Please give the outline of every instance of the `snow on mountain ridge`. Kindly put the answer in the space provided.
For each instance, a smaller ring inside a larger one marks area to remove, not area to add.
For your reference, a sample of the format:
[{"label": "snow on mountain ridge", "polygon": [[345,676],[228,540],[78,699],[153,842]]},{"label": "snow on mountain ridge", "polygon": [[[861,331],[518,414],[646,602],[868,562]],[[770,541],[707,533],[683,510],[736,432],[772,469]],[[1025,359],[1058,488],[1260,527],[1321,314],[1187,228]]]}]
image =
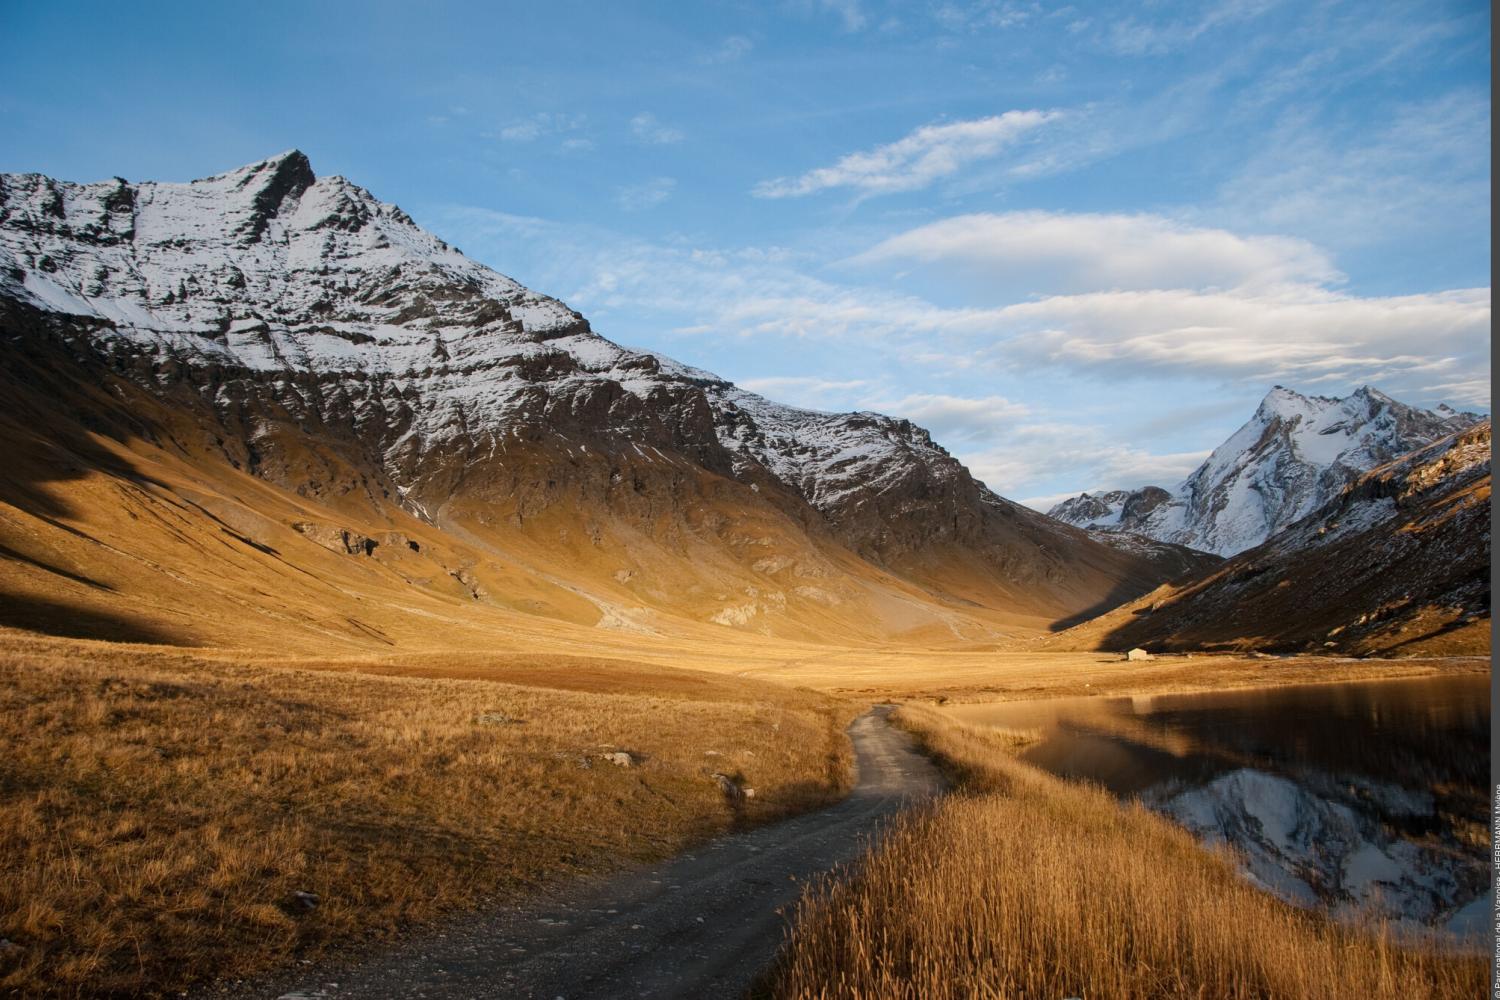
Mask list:
[{"label": "snow on mountain ridge", "polygon": [[[396,282],[440,275],[503,302],[514,318],[531,330],[565,328],[578,323],[577,313],[471,260],[415,225],[406,214],[340,177],[314,178],[304,155],[295,151],[222,175],[180,184],[115,180],[85,185],[57,182],[38,174],[0,175],[0,246],[13,256],[13,266],[0,279],[0,290],[44,308],[113,321],[126,333],[219,335],[237,310],[274,325],[319,317],[333,330],[373,332],[400,313],[378,301],[350,302],[348,292],[376,277]],[[236,361],[254,367],[279,367],[261,351],[234,351]],[[301,331],[315,359],[325,330]],[[349,310],[341,316],[330,311],[336,303]]]},{"label": "snow on mountain ridge", "polygon": [[1133,646],[1176,651],[1205,649],[1326,652],[1363,656],[1473,655],[1489,649],[1491,423],[1484,419],[1359,475],[1323,506],[1264,541],[1212,570],[1082,625],[1073,640],[1088,648],[1128,649]]},{"label": "snow on mountain ridge", "polygon": [[755,460],[804,496],[812,506],[828,514],[854,489],[895,487],[902,477],[902,463],[890,460],[902,454],[929,466],[958,465],[944,448],[934,443],[926,430],[903,420],[870,411],[831,413],[776,403],[703,370],[687,366],[660,355],[655,355],[663,371],[692,381],[703,388],[715,410],[718,439],[730,453]]},{"label": "snow on mountain ridge", "polygon": [[1048,515],[1079,527],[1128,532],[1229,556],[1255,546],[1327,503],[1362,473],[1482,419],[1444,407],[1431,412],[1410,407],[1367,385],[1344,398],[1307,396],[1277,385],[1263,399],[1252,418],[1210,454],[1201,466],[1170,492],[1157,487],[1076,497],[1054,506]]},{"label": "snow on mountain ridge", "polygon": [[[470,259],[418,226],[402,211],[341,177],[316,177],[305,155],[294,150],[233,171],[186,183],[63,183],[38,174],[0,175],[0,295],[42,310],[95,321],[94,343],[166,367],[181,361],[197,369],[256,372],[272,379],[287,405],[319,411],[337,404],[348,408],[356,431],[375,426],[387,468],[403,496],[413,488],[421,455],[443,446],[481,448],[515,422],[569,399],[604,398],[610,414],[643,422],[664,408],[666,399],[692,410],[691,392],[700,390],[708,410],[704,425],[735,466],[760,465],[826,515],[840,512],[855,492],[875,496],[906,483],[967,479],[962,466],[911,422],[872,413],[825,414],[777,404],[713,375],[654,354],[626,349],[595,334],[579,313]],[[214,391],[222,407],[244,394],[227,382]],[[298,373],[316,375],[334,401],[305,386]],[[634,408],[610,401],[621,390],[639,403]],[[1003,503],[979,486],[981,501]]]}]

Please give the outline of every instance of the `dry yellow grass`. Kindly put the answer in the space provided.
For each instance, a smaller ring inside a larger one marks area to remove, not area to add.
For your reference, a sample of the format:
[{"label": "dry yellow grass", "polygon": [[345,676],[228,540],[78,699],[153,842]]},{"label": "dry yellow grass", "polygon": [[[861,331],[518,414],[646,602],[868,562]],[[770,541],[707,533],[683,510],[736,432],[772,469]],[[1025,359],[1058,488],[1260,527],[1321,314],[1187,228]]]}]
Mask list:
[{"label": "dry yellow grass", "polygon": [[1488,969],[1484,959],[1396,941],[1382,927],[1351,928],[1283,904],[1239,878],[1229,857],[1203,851],[1189,834],[1141,807],[1122,805],[1101,789],[1064,782],[1012,758],[1017,739],[956,725],[930,710],[903,708],[900,717],[955,774],[962,791],[902,820],[848,881],[825,883],[804,896],[772,989],[783,1000],[943,1000],[947,998],[1177,998],[1366,1000],[1480,996]]},{"label": "dry yellow grass", "polygon": [[[853,711],[824,696],[759,682],[621,663],[545,662],[526,665],[523,684],[441,677],[443,661],[429,656],[416,677],[393,677],[233,662],[176,651],[14,638],[0,641],[0,939],[0,993],[67,996],[153,995],[208,975],[239,975],[490,900],[515,899],[544,883],[663,857],[716,832],[823,803],[841,794],[851,775],[843,728]],[[758,793],[736,811],[727,804],[710,771],[741,775]],[[486,676],[482,656],[454,657],[445,668],[468,677]],[[640,764],[621,769],[598,758],[614,748],[632,752]],[[317,894],[316,907],[299,905],[298,892]]]},{"label": "dry yellow grass", "polygon": [[[0,629],[0,935],[18,946],[0,950],[0,986],[100,993],[176,983],[201,970],[240,972],[533,888],[542,881],[668,854],[720,829],[828,801],[845,779],[847,746],[839,732],[853,705],[786,687],[795,683],[867,698],[927,696],[959,701],[1072,694],[1141,692],[1484,669],[1483,662],[1288,660],[1194,657],[1130,664],[1102,655],[815,647],[760,637],[730,643],[540,625],[496,637],[503,650],[278,655],[244,650],[169,648],[42,638]],[[731,770],[722,754],[759,790],[741,819],[730,813],[704,771]],[[578,760],[606,743],[647,755],[640,769],[580,768]],[[476,717],[493,711],[523,719],[522,725],[477,725]],[[290,894],[318,892],[320,906],[300,916]]]},{"label": "dry yellow grass", "polygon": [[1359,659],[1311,656],[1264,658],[1218,654],[1169,655],[1142,662],[1128,662],[1117,654],[1002,651],[988,652],[888,649],[869,651],[827,651],[821,656],[748,668],[745,675],[794,683],[863,699],[926,700],[949,702],[988,702],[1072,696],[1185,693],[1236,688],[1426,676],[1444,673],[1482,673],[1489,670],[1489,657],[1454,657],[1427,659]]}]

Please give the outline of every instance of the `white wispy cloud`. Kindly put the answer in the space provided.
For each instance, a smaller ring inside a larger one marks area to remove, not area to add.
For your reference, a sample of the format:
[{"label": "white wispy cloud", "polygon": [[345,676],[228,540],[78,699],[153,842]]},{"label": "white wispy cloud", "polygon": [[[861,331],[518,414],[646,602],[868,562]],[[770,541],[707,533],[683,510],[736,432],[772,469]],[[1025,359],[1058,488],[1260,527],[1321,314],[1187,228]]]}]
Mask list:
[{"label": "white wispy cloud", "polygon": [[[1163,290],[1104,292],[1052,297],[997,309],[995,321],[1007,334],[990,349],[1011,366],[1044,364],[1101,375],[1183,375],[1259,384],[1279,382],[1310,388],[1366,382],[1424,392],[1489,360],[1490,294],[1488,287],[1389,297],[1360,297],[1311,286],[1290,286],[1257,293]],[[1487,399],[1469,397],[1458,402],[1487,405]]]},{"label": "white wispy cloud", "polygon": [[[943,309],[905,303],[894,313],[908,330],[929,329],[953,346],[971,344],[970,362],[1017,370],[1044,366],[1105,377],[1180,376],[1250,384],[1280,382],[1314,388],[1370,382],[1431,399],[1445,392],[1453,402],[1488,406],[1488,381],[1463,376],[1489,361],[1489,288],[1457,289],[1397,296],[1359,296],[1341,290],[1343,278],[1326,252],[1306,241],[1279,236],[1245,236],[1226,230],[1190,226],[1157,216],[1042,213],[958,216],[890,237],[852,260],[862,265],[932,265],[946,276],[959,275],[973,289],[997,290],[1009,300],[987,308]],[[804,300],[796,303],[794,329],[816,329],[822,324],[807,314],[818,307]],[[827,323],[857,320],[835,301],[821,307]],[[964,297],[971,302],[985,301],[977,292]]]},{"label": "white wispy cloud", "polygon": [[685,137],[681,130],[663,124],[651,112],[643,112],[630,119],[631,132],[638,141],[650,144],[675,144],[681,142]]},{"label": "white wispy cloud", "polygon": [[849,396],[870,387],[870,381],[863,379],[831,379],[812,376],[770,376],[766,377],[740,379],[737,384],[747,390],[781,402],[816,409],[825,409],[833,407],[846,408]]},{"label": "white wispy cloud", "polygon": [[748,299],[735,296],[715,304],[716,329],[756,336],[843,337],[933,359],[965,358],[969,365],[1015,372],[1050,368],[1116,381],[1147,377],[1186,377],[1204,382],[1267,385],[1278,382],[1311,389],[1372,383],[1420,401],[1441,399],[1440,387],[1464,388],[1448,396],[1448,402],[1488,406],[1488,381],[1465,377],[1489,364],[1490,289],[1466,289],[1393,297],[1361,297],[1303,285],[1258,293],[1175,290],[1116,291],[1057,296],[995,308],[944,309],[915,297],[822,285],[816,292]]},{"label": "white wispy cloud", "polygon": [[427,116],[426,120],[429,125],[440,127],[469,114],[468,108],[460,105],[449,106],[445,111]]},{"label": "white wispy cloud", "polygon": [[994,308],[942,308],[912,296],[820,285],[790,294],[743,298],[733,293],[712,305],[715,330],[751,336],[846,338],[902,356],[962,359],[966,365],[1016,372],[1049,368],[1116,382],[1146,377],[1184,377],[1207,383],[1266,385],[1279,382],[1316,390],[1372,383],[1420,401],[1488,406],[1489,382],[1471,375],[1489,365],[1490,289],[1467,289],[1393,297],[1360,297],[1303,285],[1257,293],[1174,290],[1118,291],[1064,295]]},{"label": "white wispy cloud", "polygon": [[714,49],[698,58],[699,63],[705,65],[720,65],[739,61],[754,49],[754,42],[749,38],[743,35],[732,35],[727,37]]},{"label": "white wispy cloud", "polygon": [[859,0],[820,0],[820,7],[835,14],[841,19],[844,30],[851,32],[859,31],[866,26],[867,18]]},{"label": "white wispy cloud", "polygon": [[582,128],[586,121],[585,116],[560,113],[541,112],[526,118],[515,120],[493,132],[485,135],[511,143],[529,143],[545,137],[576,131]]},{"label": "white wispy cloud", "polygon": [[498,133],[499,138],[508,142],[533,142],[543,134],[543,127],[536,121],[524,121],[511,124],[501,128]]},{"label": "white wispy cloud", "polygon": [[1162,55],[1188,46],[1215,29],[1254,20],[1280,4],[1282,0],[1221,0],[1213,4],[1189,4],[1189,12],[1179,17],[1170,16],[1153,19],[1130,17],[1108,23],[1103,34],[1103,42],[1115,52],[1125,55]]},{"label": "white wispy cloud", "polygon": [[[1360,296],[1310,279],[1319,270],[1315,254],[1303,280],[1228,288],[1149,288],[1070,292],[982,307],[946,307],[896,288],[890,280],[843,284],[812,275],[816,261],[779,249],[695,247],[649,243],[595,230],[575,233],[551,224],[472,210],[448,227],[466,244],[504,246],[520,237],[556,248],[558,267],[539,287],[554,288],[591,315],[616,311],[663,317],[659,326],[685,335],[848,342],[864,352],[934,371],[1078,374],[1120,387],[1135,379],[1184,378],[1199,386],[1236,385],[1259,391],[1276,382],[1313,390],[1341,391],[1369,382],[1413,403],[1487,406],[1490,323],[1489,288],[1461,289],[1397,296]],[[1247,253],[1252,263],[1278,260]]]},{"label": "white wispy cloud", "polygon": [[868,402],[868,408],[908,419],[932,431],[942,440],[987,440],[1013,429],[1019,420],[1031,412],[1027,405],[996,395],[969,397],[946,394],[920,394],[911,394],[899,399],[875,399]]},{"label": "white wispy cloud", "polygon": [[1152,214],[1103,214],[1030,211],[999,214],[972,214],[945,219],[892,236],[852,259],[855,264],[909,263],[935,264],[975,275],[992,286],[1002,276],[1009,288],[1025,283],[1027,293],[1071,289],[1237,288],[1298,282],[1329,283],[1343,279],[1325,252],[1306,241],[1279,236],[1244,236],[1221,229],[1194,227]]},{"label": "white wispy cloud", "polygon": [[1453,231],[1469,225],[1486,243],[1490,204],[1490,101],[1487,93],[1462,89],[1435,98],[1401,104],[1379,129],[1332,127],[1309,108],[1287,115],[1261,149],[1223,186],[1216,212],[1243,224],[1318,232],[1320,238],[1351,248],[1385,244],[1409,245],[1438,233],[1451,240]]},{"label": "white wispy cloud", "polygon": [[771,179],[755,186],[752,193],[761,198],[799,197],[835,188],[851,188],[866,196],[921,189],[952,175],[971,163],[993,158],[1035,130],[1062,115],[1059,111],[1013,110],[1000,115],[978,119],[922,126],[896,142],[865,151],[848,154],[832,165],[816,169],[796,177]]},{"label": "white wispy cloud", "polygon": [[[1040,421],[1023,425],[983,449],[956,449],[955,454],[979,479],[1002,496],[1026,498],[1019,501],[1044,512],[1059,501],[1080,492],[1138,488],[1148,485],[1171,487],[1181,482],[1209,456],[1209,450],[1159,454],[1137,445],[1122,443],[1099,425],[1062,421]],[[1037,495],[1037,488],[1060,479],[1084,484],[1065,493]]]},{"label": "white wispy cloud", "polygon": [[937,23],[946,30],[970,32],[985,29],[1005,29],[1017,27],[1024,24],[1038,16],[1039,10],[1036,4],[1012,2],[1008,0],[969,0],[965,2],[950,0],[935,7],[932,14]]},{"label": "white wispy cloud", "polygon": [[640,211],[658,206],[670,198],[676,186],[676,179],[669,177],[658,177],[638,184],[619,187],[616,193],[616,204],[625,211]]}]

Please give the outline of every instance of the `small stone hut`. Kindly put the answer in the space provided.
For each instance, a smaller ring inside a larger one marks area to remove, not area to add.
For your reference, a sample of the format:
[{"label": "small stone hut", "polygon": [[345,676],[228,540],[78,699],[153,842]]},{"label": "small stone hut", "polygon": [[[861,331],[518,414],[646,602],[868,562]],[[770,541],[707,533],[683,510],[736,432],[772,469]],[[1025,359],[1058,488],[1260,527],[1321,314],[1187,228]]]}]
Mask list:
[{"label": "small stone hut", "polygon": [[1142,648],[1137,647],[1130,650],[1126,653],[1125,658],[1129,661],[1148,661],[1153,659],[1152,654]]}]

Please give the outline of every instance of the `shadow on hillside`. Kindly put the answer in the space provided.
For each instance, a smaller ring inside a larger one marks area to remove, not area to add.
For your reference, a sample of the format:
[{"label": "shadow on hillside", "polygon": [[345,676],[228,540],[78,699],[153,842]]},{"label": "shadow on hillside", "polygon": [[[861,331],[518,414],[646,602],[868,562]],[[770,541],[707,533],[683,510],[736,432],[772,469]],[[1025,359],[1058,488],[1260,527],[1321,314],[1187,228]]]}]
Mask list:
[{"label": "shadow on hillside", "polygon": [[185,645],[180,638],[144,623],[98,610],[27,596],[0,593],[0,625],[66,638],[166,645]]},{"label": "shadow on hillside", "polygon": [[67,502],[45,487],[48,483],[69,481],[98,473],[141,485],[162,485],[141,473],[127,458],[107,447],[101,438],[124,443],[133,439],[158,440],[161,434],[136,404],[115,395],[116,377],[96,358],[77,354],[66,339],[66,328],[76,336],[80,332],[18,303],[0,300],[0,393],[6,399],[0,417],[0,434],[6,442],[5,461],[0,467],[0,499],[63,530],[86,538],[90,537],[57,519],[73,514]]},{"label": "shadow on hillside", "polygon": [[112,591],[116,589],[109,585],[25,554],[0,543],[0,559],[8,559],[28,565],[48,573],[97,590]]},{"label": "shadow on hillside", "polygon": [[1144,586],[1138,583],[1123,580],[1116,583],[1106,596],[1088,607],[1072,615],[1054,621],[1048,627],[1052,633],[1061,632],[1096,618],[1150,591],[1156,585]]}]

